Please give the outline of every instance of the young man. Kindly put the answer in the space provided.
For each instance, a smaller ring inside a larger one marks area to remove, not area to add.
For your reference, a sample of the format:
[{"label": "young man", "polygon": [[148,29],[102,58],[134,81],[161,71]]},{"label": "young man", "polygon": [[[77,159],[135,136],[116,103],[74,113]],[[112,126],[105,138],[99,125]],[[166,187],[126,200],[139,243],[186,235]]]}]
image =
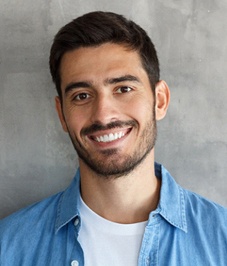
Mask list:
[{"label": "young man", "polygon": [[55,37],[50,54],[50,70],[58,92],[56,99],[56,108],[63,128],[69,135],[78,154],[80,167],[71,185],[65,191],[18,212],[0,222],[0,265],[65,265],[123,265],[212,265],[225,266],[227,259],[227,213],[226,209],[178,186],[164,167],[154,163],[154,148],[156,136],[156,122],[165,116],[170,98],[169,88],[165,82],[159,79],[159,63],[154,46],[144,30],[134,23],[117,14],[105,12],[93,12],[80,17],[63,27]]}]

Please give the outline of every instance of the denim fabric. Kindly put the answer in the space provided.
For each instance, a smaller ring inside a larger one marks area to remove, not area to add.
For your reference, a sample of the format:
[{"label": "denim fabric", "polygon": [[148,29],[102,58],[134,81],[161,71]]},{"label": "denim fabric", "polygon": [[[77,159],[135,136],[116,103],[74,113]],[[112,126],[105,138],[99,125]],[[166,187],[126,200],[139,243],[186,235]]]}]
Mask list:
[{"label": "denim fabric", "polygon": [[[155,164],[156,176],[162,180],[161,192],[159,205],[156,210],[150,213],[148,223],[145,230],[140,253],[138,260],[138,265],[185,266],[191,265],[196,266],[227,266],[227,209],[207,200],[196,194],[188,191],[179,186],[163,166]],[[0,221],[0,266],[65,266],[69,265],[76,266],[80,266],[84,265],[83,251],[77,239],[81,223],[78,207],[80,180],[80,173],[79,169],[72,183],[66,190],[40,202],[19,211]],[[109,254],[111,263],[115,259]]]}]

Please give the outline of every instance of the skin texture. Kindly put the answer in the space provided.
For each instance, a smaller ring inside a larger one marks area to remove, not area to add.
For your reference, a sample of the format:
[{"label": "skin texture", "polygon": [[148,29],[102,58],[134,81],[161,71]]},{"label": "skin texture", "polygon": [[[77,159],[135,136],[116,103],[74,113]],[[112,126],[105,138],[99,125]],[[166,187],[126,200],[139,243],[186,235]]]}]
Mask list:
[{"label": "skin texture", "polygon": [[146,220],[150,211],[156,207],[159,197],[160,183],[154,175],[154,147],[156,135],[156,120],[160,120],[165,116],[169,101],[169,88],[163,80],[156,85],[155,93],[153,94],[146,71],[143,69],[139,55],[136,51],[130,51],[121,45],[107,43],[97,47],[80,48],[67,53],[62,58],[60,71],[61,77],[62,101],[56,96],[56,106],[63,129],[68,133],[78,154],[81,174],[81,194],[86,204],[97,213],[105,218],[115,222],[128,223]]}]

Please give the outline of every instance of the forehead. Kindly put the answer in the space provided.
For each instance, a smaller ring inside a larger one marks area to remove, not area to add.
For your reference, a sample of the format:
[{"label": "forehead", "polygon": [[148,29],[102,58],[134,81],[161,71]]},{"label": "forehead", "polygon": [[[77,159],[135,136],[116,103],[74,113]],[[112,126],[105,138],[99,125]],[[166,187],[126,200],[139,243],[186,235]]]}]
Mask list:
[{"label": "forehead", "polygon": [[147,75],[142,65],[141,59],[139,54],[136,50],[131,50],[125,46],[117,44],[110,43],[106,43],[99,46],[93,47],[82,47],[66,53],[63,55],[60,68],[60,72],[62,84],[61,85],[63,86],[70,82],[74,80],[85,80],[89,79],[94,80],[98,82],[102,80],[116,76],[124,75],[129,74],[137,76],[140,75]]}]

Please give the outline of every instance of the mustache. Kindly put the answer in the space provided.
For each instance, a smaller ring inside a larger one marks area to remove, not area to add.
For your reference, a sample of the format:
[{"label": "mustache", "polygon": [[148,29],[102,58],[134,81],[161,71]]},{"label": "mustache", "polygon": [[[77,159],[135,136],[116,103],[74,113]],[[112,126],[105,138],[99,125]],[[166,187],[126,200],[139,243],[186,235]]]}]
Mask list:
[{"label": "mustache", "polygon": [[81,130],[81,134],[84,135],[92,134],[98,131],[105,130],[107,130],[117,128],[121,128],[130,126],[131,127],[135,127],[137,125],[136,121],[132,120],[128,120],[130,121],[114,121],[109,123],[105,125],[101,123],[95,123],[88,127],[84,128]]}]

